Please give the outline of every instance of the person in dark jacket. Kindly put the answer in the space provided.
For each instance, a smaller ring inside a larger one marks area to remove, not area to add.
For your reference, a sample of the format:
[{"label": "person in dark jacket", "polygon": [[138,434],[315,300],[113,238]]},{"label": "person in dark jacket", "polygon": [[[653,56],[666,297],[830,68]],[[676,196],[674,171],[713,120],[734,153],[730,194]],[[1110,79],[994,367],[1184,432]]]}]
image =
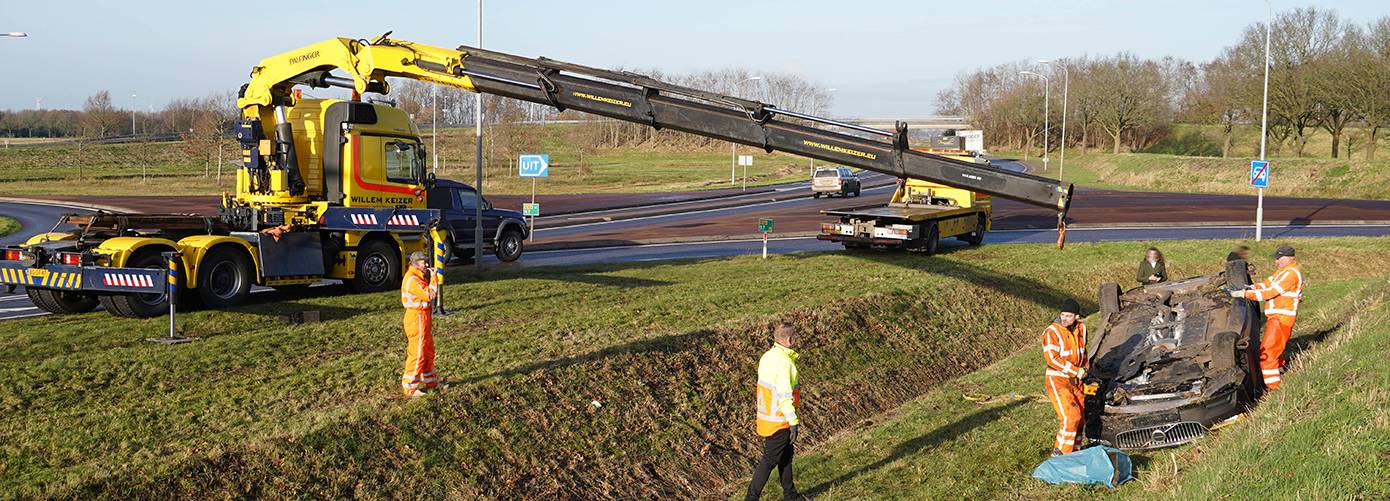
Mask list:
[{"label": "person in dark jacket", "polygon": [[1142,285],[1148,285],[1162,282],[1167,280],[1165,261],[1163,254],[1155,247],[1148,247],[1145,258],[1140,264],[1136,276],[1136,280]]}]

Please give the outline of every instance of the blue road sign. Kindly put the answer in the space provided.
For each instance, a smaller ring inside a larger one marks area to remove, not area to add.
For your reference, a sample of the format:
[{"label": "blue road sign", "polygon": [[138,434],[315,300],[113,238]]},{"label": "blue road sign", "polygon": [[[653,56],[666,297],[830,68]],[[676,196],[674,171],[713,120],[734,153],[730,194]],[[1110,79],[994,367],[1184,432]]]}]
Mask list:
[{"label": "blue road sign", "polygon": [[522,154],[519,158],[519,175],[522,177],[548,177],[549,158],[548,154]]},{"label": "blue road sign", "polygon": [[1250,179],[1251,186],[1257,188],[1268,188],[1269,184],[1270,170],[1271,167],[1268,161],[1260,161],[1256,160],[1251,162]]}]

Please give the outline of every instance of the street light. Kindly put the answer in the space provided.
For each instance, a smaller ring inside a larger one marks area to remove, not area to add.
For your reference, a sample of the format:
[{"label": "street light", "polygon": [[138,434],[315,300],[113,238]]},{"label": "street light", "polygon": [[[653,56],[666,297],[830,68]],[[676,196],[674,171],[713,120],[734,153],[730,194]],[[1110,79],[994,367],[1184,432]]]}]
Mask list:
[{"label": "street light", "polygon": [[[483,107],[482,93],[475,93],[475,158],[476,162],[475,185],[476,198],[475,203],[474,256],[475,270],[482,270],[483,240],[482,208],[483,192],[483,140],[482,133]],[[477,22],[478,34],[478,48],[483,48],[483,0],[478,0],[477,4],[478,18]]]},{"label": "street light", "polygon": [[[811,178],[813,181],[815,172],[814,165],[814,158],[808,158],[810,163],[811,173]],[[839,89],[835,88],[827,88],[825,91],[827,94],[836,92]]]},{"label": "street light", "polygon": [[1049,138],[1050,124],[1049,120],[1050,116],[1050,79],[1045,75],[1025,70],[1020,72],[1021,74],[1035,76],[1041,78],[1045,84],[1045,97],[1044,128],[1043,134],[1044,144],[1044,153],[1043,158],[1044,170],[1047,170],[1049,159]]},{"label": "street light", "polygon": [[[1260,161],[1266,161],[1266,150],[1269,80],[1269,72],[1271,64],[1270,55],[1270,46],[1272,21],[1272,9],[1269,0],[1265,0],[1267,13],[1265,55],[1264,60],[1264,72],[1262,116],[1260,151]],[[1255,235],[1256,242],[1262,241],[1263,211],[1263,198],[1264,188],[1258,188]]]},{"label": "street light", "polygon": [[[737,143],[731,143],[731,185],[736,184],[736,153]],[[761,80],[762,76],[753,76],[737,82],[734,85],[735,94],[738,95],[739,86],[742,84],[747,82]]]},{"label": "street light", "polygon": [[21,38],[22,37],[28,37],[27,33],[23,32],[9,32],[0,34],[0,36]]},{"label": "street light", "polygon": [[[1067,119],[1067,110],[1069,83],[1069,71],[1068,67],[1064,62],[1058,66],[1064,71],[1064,87],[1063,110],[1061,134],[1060,155],[1058,181],[1062,180],[1064,174],[1065,160],[1066,127]],[[1041,59],[1037,61],[1042,64],[1046,64],[1052,67],[1053,60]]]},{"label": "street light", "polygon": [[132,136],[136,136],[136,115],[138,108],[136,104],[137,94],[131,94],[132,102],[131,122],[132,126]]}]

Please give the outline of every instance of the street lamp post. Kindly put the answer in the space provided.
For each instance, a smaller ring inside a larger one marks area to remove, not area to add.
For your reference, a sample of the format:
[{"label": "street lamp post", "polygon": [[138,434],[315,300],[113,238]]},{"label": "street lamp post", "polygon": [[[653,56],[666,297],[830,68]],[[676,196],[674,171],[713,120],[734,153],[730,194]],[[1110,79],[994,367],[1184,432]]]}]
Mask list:
[{"label": "street lamp post", "polygon": [[[737,143],[731,143],[731,185],[736,184],[737,168],[736,159],[736,153]],[[734,85],[735,94],[738,95],[739,86],[744,83],[751,81],[761,80],[762,76],[753,76],[737,82]]]},{"label": "street lamp post", "polygon": [[[1065,164],[1065,145],[1067,136],[1066,132],[1069,83],[1069,67],[1063,62],[1058,66],[1063,70],[1064,76],[1064,87],[1062,125],[1061,130],[1060,156],[1058,180],[1063,180]],[[1052,60],[1038,60],[1039,63],[1051,65]]]},{"label": "street lamp post", "polygon": [[1043,158],[1044,170],[1047,170],[1048,166],[1050,149],[1049,145],[1050,125],[1050,79],[1045,75],[1039,73],[1028,71],[1022,71],[1021,74],[1035,76],[1041,78],[1045,83],[1044,124],[1043,138],[1044,140],[1044,153]]},{"label": "street lamp post", "polygon": [[136,136],[136,116],[138,108],[136,104],[137,94],[131,94],[132,101],[131,120],[131,128],[132,136]]},{"label": "street lamp post", "polygon": [[[1270,57],[1270,45],[1272,24],[1273,23],[1271,3],[1267,0],[1265,2],[1267,10],[1266,35],[1264,66],[1263,99],[1260,149],[1260,161],[1266,161],[1266,150],[1267,128],[1269,83],[1269,73],[1271,64]],[[1257,188],[1257,208],[1255,232],[1255,238],[1257,242],[1262,241],[1263,211],[1263,198],[1264,188]]]},{"label": "street lamp post", "polygon": [[[808,158],[810,165],[810,179],[814,179],[815,168],[814,167],[814,158]],[[835,88],[829,88],[825,90],[827,94],[836,92],[839,89]]]},{"label": "street lamp post", "polygon": [[9,32],[0,34],[0,36],[7,37],[14,37],[18,38],[27,37],[27,33],[23,32]]},{"label": "street lamp post", "polygon": [[[475,157],[476,163],[475,192],[477,197],[475,201],[474,256],[475,270],[482,270],[483,240],[482,208],[483,192],[483,138],[482,134],[483,106],[482,93],[475,93]],[[478,34],[478,47],[483,48],[483,0],[478,0],[477,6],[478,14],[477,26]]]}]

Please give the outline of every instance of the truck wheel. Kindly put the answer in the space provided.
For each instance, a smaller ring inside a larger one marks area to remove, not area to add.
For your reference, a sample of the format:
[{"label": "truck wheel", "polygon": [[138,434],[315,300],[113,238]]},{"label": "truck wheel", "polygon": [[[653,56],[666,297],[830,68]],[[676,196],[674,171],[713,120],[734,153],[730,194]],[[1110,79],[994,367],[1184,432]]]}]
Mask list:
[{"label": "truck wheel", "polygon": [[853,242],[842,242],[842,244],[846,250],[852,251],[856,251],[868,249],[870,247],[868,244]]},{"label": "truck wheel", "polygon": [[1115,283],[1103,283],[1100,287],[1098,296],[1099,298],[1099,305],[1101,313],[1113,313],[1120,311],[1120,304],[1119,297],[1121,293],[1119,285]]},{"label": "truck wheel", "polygon": [[196,288],[199,297],[204,305],[209,308],[229,308],[241,304],[249,294],[253,280],[251,263],[247,255],[239,249],[228,247],[220,247],[214,249],[203,258],[198,266],[198,284]]},{"label": "truck wheel", "polygon": [[55,314],[75,314],[93,311],[100,303],[96,296],[79,292],[44,289],[26,288],[26,293],[35,306],[47,312]]},{"label": "truck wheel", "polygon": [[974,231],[957,238],[971,246],[978,246],[983,242],[986,224],[985,216],[981,214],[977,216],[977,225]]},{"label": "truck wheel", "polygon": [[[168,310],[167,293],[156,293],[134,294],[130,293],[106,295],[99,296],[101,305],[111,314],[122,317],[135,318],[148,318],[166,314]],[[167,261],[157,252],[149,252],[142,254],[138,254],[126,263],[126,267],[135,268],[158,269],[167,269]]]},{"label": "truck wheel", "polygon": [[926,236],[919,240],[917,248],[915,249],[927,255],[934,255],[938,251],[940,238],[939,237],[939,230],[936,224],[931,224],[927,232]]},{"label": "truck wheel", "polygon": [[514,229],[509,229],[503,233],[497,244],[496,253],[497,258],[503,262],[512,262],[518,259],[521,255],[523,251],[523,241],[521,232]]},{"label": "truck wheel", "polygon": [[372,240],[359,247],[357,254],[355,277],[351,282],[351,286],[354,291],[360,293],[384,291],[398,287],[401,280],[401,261],[394,246],[383,240]]}]

